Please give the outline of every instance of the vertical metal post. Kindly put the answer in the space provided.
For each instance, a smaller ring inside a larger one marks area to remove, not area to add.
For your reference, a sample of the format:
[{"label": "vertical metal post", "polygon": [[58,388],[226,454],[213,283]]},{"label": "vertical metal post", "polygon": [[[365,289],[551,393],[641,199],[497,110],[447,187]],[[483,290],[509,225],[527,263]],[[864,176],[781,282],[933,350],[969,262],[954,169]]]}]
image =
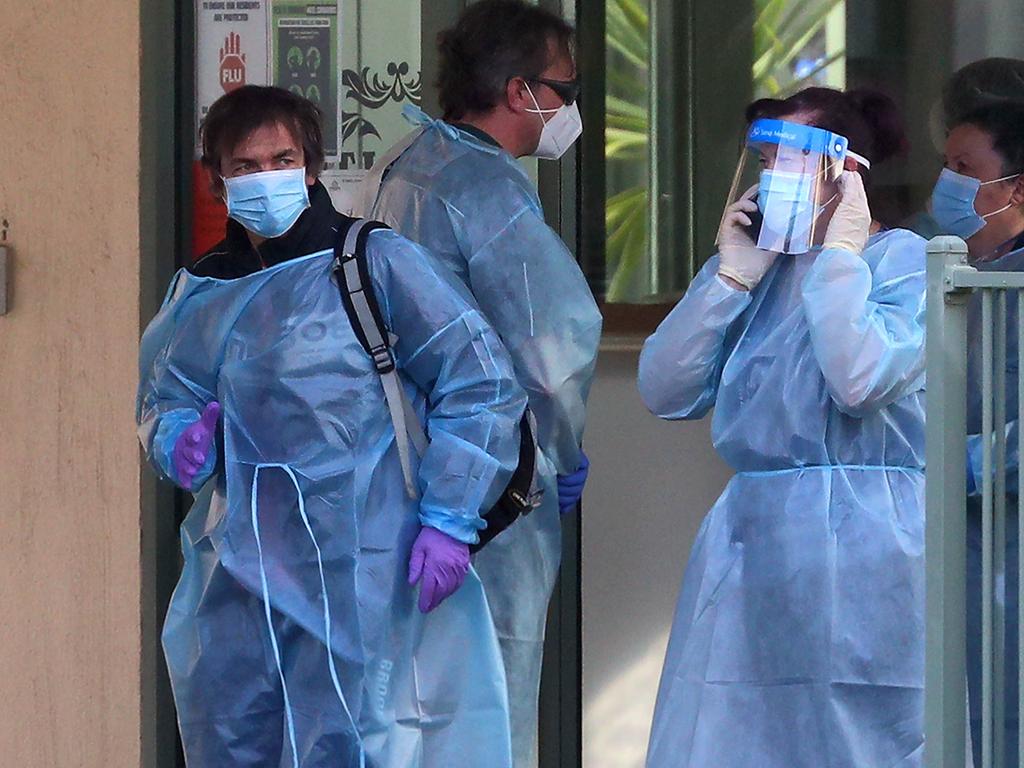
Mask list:
[{"label": "vertical metal post", "polygon": [[993,291],[985,288],[982,292],[982,475],[982,712],[982,768],[992,768],[993,754],[992,714],[993,672],[993,497],[993,446],[991,438],[993,427]]},{"label": "vertical metal post", "polygon": [[433,117],[442,117],[441,113],[438,92],[435,86],[440,64],[440,59],[437,43],[438,33],[454,25],[462,11],[468,6],[466,0],[421,0],[421,73],[423,86],[421,108]]},{"label": "vertical metal post", "polygon": [[[1018,548],[1024,540],[1024,492],[1024,463],[1019,457],[1024,457],[1024,425],[1020,424],[1021,410],[1024,405],[1024,377],[1018,373],[1018,413],[1013,415],[1018,419],[1018,453],[1019,461],[1018,470]],[[1016,651],[1018,655],[1018,675],[1024,668],[1024,642],[1019,629],[1024,624],[1021,620],[1024,613],[1024,602],[1018,593],[1017,617],[1018,634]],[[1018,320],[1017,337],[1019,350],[1024,342],[1024,312],[1020,311],[1024,297],[1024,292],[1018,291]],[[1018,719],[1018,766],[1024,766],[1024,719]],[[1024,560],[1018,550],[1018,590],[1024,585]],[[1018,682],[1018,715],[1024,712],[1024,686]]]},{"label": "vertical metal post", "polygon": [[994,538],[993,569],[996,577],[993,607],[993,675],[994,765],[1004,766],[1006,758],[1005,720],[1006,702],[1006,603],[1006,466],[1007,449],[1006,440],[1006,404],[1007,290],[998,290],[996,294],[994,329],[993,379],[995,452],[994,495]]},{"label": "vertical metal post", "polygon": [[[190,250],[191,164],[195,141],[193,110],[194,49],[193,4],[142,0],[140,4],[140,76],[139,177],[140,309],[140,331],[155,314],[180,258]],[[140,765],[144,768],[180,768],[185,762],[179,750],[176,713],[160,640],[166,609],[180,570],[178,515],[180,495],[159,481],[146,467],[140,467],[141,591],[140,618],[141,640],[140,674],[141,750]]]},{"label": "vertical metal post", "polygon": [[[538,764],[540,768],[570,768],[581,765],[582,745],[582,664],[580,555],[581,535],[577,516],[570,515],[562,520],[562,558],[558,576],[549,607],[544,649],[539,707],[538,748]],[[538,165],[538,189],[546,219],[578,259],[580,255],[579,204],[579,159],[582,145],[577,144],[558,163],[541,161]],[[538,4],[562,16],[571,22],[585,23],[576,17],[575,3],[570,0],[539,0]],[[596,98],[603,104],[605,94],[593,92],[588,78],[588,92],[582,99]],[[599,40],[603,40],[604,20],[603,16],[588,23],[587,30],[594,31],[596,21],[602,25]],[[584,53],[579,52],[578,68],[582,65]]]},{"label": "vertical metal post", "polygon": [[966,486],[965,474],[967,302],[970,293],[951,290],[947,277],[948,270],[966,262],[967,246],[960,238],[940,237],[928,243],[927,377],[927,513],[926,535],[927,569],[926,764],[929,768],[963,768],[966,749],[966,650],[965,646]]}]

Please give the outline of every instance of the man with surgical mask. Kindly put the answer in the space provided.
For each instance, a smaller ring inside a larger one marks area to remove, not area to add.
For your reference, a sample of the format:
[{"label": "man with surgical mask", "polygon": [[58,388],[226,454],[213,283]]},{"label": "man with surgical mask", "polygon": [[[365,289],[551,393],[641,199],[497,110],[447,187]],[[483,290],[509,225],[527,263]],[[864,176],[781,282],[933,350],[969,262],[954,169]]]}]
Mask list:
[{"label": "man with surgical mask", "polygon": [[[197,496],[182,527],[183,569],[162,633],[187,763],[236,768],[358,766],[405,768],[447,765],[511,767],[510,718],[500,650],[482,585],[470,565],[470,548],[520,456],[518,427],[527,402],[503,346],[476,306],[452,285],[447,270],[419,246],[386,229],[368,227],[336,212],[318,176],[324,156],[321,114],[313,103],[284,89],[249,85],[223,96],[211,106],[202,128],[203,160],[231,217],[224,242],[174,278],[163,306],[141,339],[137,416],[141,442],[158,475]],[[367,326],[354,322],[344,306],[358,307],[349,268],[355,265],[366,311],[373,305],[392,344],[370,355],[363,343]],[[413,422],[420,422],[431,440],[411,455],[401,447]]]},{"label": "man with surgical mask", "polygon": [[545,222],[537,191],[518,159],[529,156],[555,160],[563,156],[583,130],[578,107],[579,84],[573,54],[573,29],[558,16],[522,0],[484,0],[470,5],[453,28],[440,35],[439,97],[444,119],[435,120],[409,107],[406,114],[417,127],[373,168],[364,191],[361,214],[381,220],[438,255],[477,302],[511,354],[518,381],[527,392],[538,438],[537,475],[544,493],[538,507],[495,538],[473,561],[484,584],[501,645],[509,687],[515,766],[529,768],[537,764],[538,699],[545,620],[561,554],[561,514],[575,509],[589,466],[581,448],[586,404],[595,365],[602,320],[586,281],[569,249]]}]

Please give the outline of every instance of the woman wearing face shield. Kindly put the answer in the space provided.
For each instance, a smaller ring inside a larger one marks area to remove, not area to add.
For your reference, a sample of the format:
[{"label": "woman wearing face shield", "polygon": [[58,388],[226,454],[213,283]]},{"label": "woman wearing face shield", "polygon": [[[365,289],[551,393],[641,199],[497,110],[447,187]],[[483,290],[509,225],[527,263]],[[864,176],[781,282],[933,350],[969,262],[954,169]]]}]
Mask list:
[{"label": "woman wearing face shield", "polygon": [[[989,105],[962,117],[953,124],[945,142],[945,164],[933,191],[930,210],[941,233],[959,236],[967,242],[971,265],[982,271],[1024,271],[1024,102]],[[968,634],[968,675],[972,738],[976,764],[980,764],[983,737],[981,724],[982,520],[981,490],[983,481],[981,425],[982,415],[982,311],[980,294],[973,295],[968,306],[968,442],[967,460],[968,514]],[[1017,520],[1018,464],[1018,340],[1012,331],[1007,337],[1006,361],[1006,408],[1010,422],[1007,440],[1007,470],[1008,510],[1005,573],[997,578],[997,598],[1006,608],[1006,635],[1007,661],[1005,669],[1005,743],[1007,766],[1018,766],[1018,685],[1016,644],[1018,633],[1018,525]],[[1007,293],[1007,328],[1016,328],[1019,301],[1015,292]]]},{"label": "woman wearing face shield", "polygon": [[907,231],[887,228],[873,217],[868,200],[869,168],[902,150],[905,143],[893,103],[881,95],[812,88],[783,101],[761,100],[748,108],[748,145],[761,165],[757,183],[726,209],[719,236],[720,253],[710,259],[678,305],[646,343],[640,360],[639,389],[650,410],[664,419],[698,419],[714,408],[713,435],[716,448],[737,472],[703,523],[686,569],[664,667],[647,758],[649,768],[751,768],[920,766],[923,754],[924,610],[924,402],[925,240]]}]

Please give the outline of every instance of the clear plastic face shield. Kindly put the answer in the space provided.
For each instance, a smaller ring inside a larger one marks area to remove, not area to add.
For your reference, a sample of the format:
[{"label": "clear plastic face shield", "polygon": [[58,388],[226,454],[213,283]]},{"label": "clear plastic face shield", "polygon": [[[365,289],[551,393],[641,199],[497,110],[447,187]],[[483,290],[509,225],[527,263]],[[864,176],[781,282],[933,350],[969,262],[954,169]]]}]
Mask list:
[{"label": "clear plastic face shield", "polygon": [[778,253],[795,254],[805,253],[814,245],[817,228],[828,223],[821,221],[822,213],[837,195],[837,182],[848,155],[867,167],[867,161],[848,150],[847,138],[820,128],[775,119],[760,119],[752,122],[747,135],[746,146],[737,167],[728,201],[730,206],[744,196],[756,200],[759,210],[749,215],[752,223],[747,232],[758,248]]}]

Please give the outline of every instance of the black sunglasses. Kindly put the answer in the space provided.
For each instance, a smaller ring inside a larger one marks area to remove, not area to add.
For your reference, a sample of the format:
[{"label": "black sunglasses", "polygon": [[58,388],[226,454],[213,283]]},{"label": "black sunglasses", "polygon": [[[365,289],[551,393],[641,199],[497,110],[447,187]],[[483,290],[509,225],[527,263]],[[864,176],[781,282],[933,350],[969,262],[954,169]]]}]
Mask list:
[{"label": "black sunglasses", "polygon": [[581,90],[581,83],[579,78],[567,81],[547,79],[548,78],[532,77],[526,79],[530,82],[546,85],[563,101],[565,105],[572,105],[579,97]]}]

